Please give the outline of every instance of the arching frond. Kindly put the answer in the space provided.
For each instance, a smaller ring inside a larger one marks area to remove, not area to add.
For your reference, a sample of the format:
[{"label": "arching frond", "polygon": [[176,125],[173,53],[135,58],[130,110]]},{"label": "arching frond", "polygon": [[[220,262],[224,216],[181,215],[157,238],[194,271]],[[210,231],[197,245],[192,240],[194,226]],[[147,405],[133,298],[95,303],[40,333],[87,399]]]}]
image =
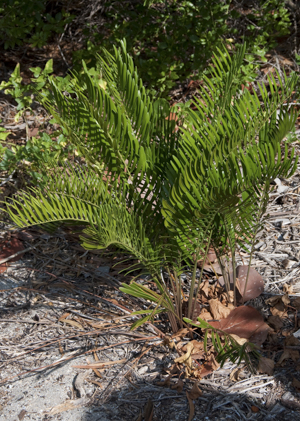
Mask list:
[{"label": "arching frond", "polygon": [[[135,327],[163,311],[173,314],[173,330],[178,325],[182,328],[182,287],[181,274],[185,265],[194,265],[188,303],[188,317],[190,318],[201,280],[196,282],[197,259],[207,255],[209,247],[213,247],[222,265],[221,256],[230,250],[233,263],[237,246],[251,251],[257,232],[262,228],[272,180],[277,177],[290,178],[298,164],[294,152],[281,142],[294,126],[298,111],[284,105],[293,93],[298,80],[296,75],[281,78],[278,74],[268,76],[267,85],[260,84],[251,92],[240,89],[239,80],[246,47],[242,47],[234,55],[225,48],[218,50],[199,89],[199,98],[194,100],[194,108],[186,112],[183,122],[165,100],[153,99],[143,84],[123,41],[112,55],[105,50],[99,59],[101,71],[107,85],[100,85],[91,76],[85,63],[82,74],[73,74],[73,84],[69,93],[62,91],[52,78],[51,92],[43,102],[60,124],[84,157],[84,163],[54,168],[47,188],[36,188],[22,194],[6,205],[12,220],[20,227],[39,225],[53,230],[60,223],[79,223],[85,227],[81,240],[85,249],[104,248],[114,245],[134,256],[151,276],[156,286],[153,290],[138,282],[123,286],[121,291],[153,302],[155,307],[143,312],[145,318],[137,322]],[[220,348],[221,354],[226,356],[229,349]]]}]

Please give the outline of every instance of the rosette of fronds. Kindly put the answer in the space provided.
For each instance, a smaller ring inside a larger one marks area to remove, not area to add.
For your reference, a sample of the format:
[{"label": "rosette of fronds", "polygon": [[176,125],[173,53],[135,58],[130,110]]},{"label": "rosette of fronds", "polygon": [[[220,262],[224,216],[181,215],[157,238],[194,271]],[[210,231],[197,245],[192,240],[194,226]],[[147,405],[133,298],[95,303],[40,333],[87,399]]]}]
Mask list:
[{"label": "rosette of fronds", "polygon": [[152,277],[152,288],[141,281],[123,285],[120,290],[154,304],[140,312],[143,316],[135,326],[152,319],[162,311],[167,311],[174,331],[183,324],[182,303],[186,298],[183,293],[181,276],[187,265],[194,267],[188,299],[188,315],[190,319],[201,280],[196,280],[197,261],[201,255],[204,261],[210,247],[214,247],[222,268],[226,266],[222,256],[230,251],[233,262],[237,246],[251,250],[257,232],[261,229],[272,180],[277,177],[288,178],[294,172],[296,164],[293,151],[282,145],[282,141],[293,128],[297,112],[283,105],[292,96],[298,76],[287,77],[269,76],[267,86],[258,84],[257,92],[241,91],[238,81],[245,52],[245,46],[231,56],[225,48],[217,52],[199,90],[200,98],[194,100],[194,109],[175,115],[175,111],[165,100],[153,100],[138,75],[132,59],[126,52],[126,45],[123,41],[113,56],[105,50],[99,61],[105,83],[100,84],[90,74],[85,64],[82,74],[74,74],[70,94],[56,86],[55,79],[50,79],[51,93],[41,100],[64,129],[69,138],[85,159],[85,165],[72,164],[54,168],[48,187],[23,192],[6,206],[13,221],[20,227],[38,225],[50,229],[62,223],[85,225],[81,243],[88,249],[103,249],[113,245],[135,257],[139,264],[131,269],[141,268]]},{"label": "rosette of fronds", "polygon": [[[227,51],[220,51],[213,61],[211,68],[211,78],[205,77],[199,91],[200,99],[194,99],[195,110],[190,111],[189,118],[193,125],[181,129],[180,147],[170,163],[169,170],[169,183],[163,205],[162,213],[165,218],[165,223],[177,236],[178,244],[183,251],[189,250],[197,255],[202,252],[204,244],[215,249],[221,268],[226,268],[221,257],[230,251],[233,268],[235,253],[238,246],[251,252],[257,234],[262,228],[272,180],[277,177],[289,178],[294,172],[297,164],[293,149],[289,150],[287,145],[282,145],[282,141],[293,128],[298,112],[294,109],[287,110],[285,103],[292,96],[297,79],[295,75],[290,78],[269,76],[267,86],[257,83],[257,92],[241,91],[235,82],[240,71],[244,53],[244,48],[231,59]],[[189,295],[189,318],[191,314],[192,296]]]}]

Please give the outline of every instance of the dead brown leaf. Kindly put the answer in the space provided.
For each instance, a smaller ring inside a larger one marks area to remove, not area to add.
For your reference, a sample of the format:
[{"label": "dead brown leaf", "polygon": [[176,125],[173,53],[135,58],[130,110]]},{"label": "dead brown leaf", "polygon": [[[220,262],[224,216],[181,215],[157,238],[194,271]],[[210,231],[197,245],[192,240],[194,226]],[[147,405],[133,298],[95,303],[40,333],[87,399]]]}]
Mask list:
[{"label": "dead brown leaf", "polygon": [[189,416],[188,421],[192,421],[193,418],[195,413],[195,408],[194,404],[192,400],[189,396],[188,390],[187,392],[186,390],[186,395],[188,400],[189,406]]},{"label": "dead brown leaf", "polygon": [[200,379],[201,380],[203,376],[201,374],[201,366],[199,365],[200,366],[196,366],[193,370],[193,378],[198,379]]},{"label": "dead brown leaf", "polygon": [[73,320],[65,319],[64,320],[60,320],[64,323],[68,324],[72,326],[77,327],[81,329],[83,329],[83,326],[79,323]]},{"label": "dead brown leaf", "polygon": [[184,329],[181,329],[172,335],[172,339],[178,338],[182,338],[188,335],[188,334],[190,330],[191,329],[186,328],[182,328]]},{"label": "dead brown leaf", "polygon": [[234,369],[230,374],[230,380],[236,382],[241,380],[240,375],[240,374],[243,369],[244,368],[240,368],[238,367]]},{"label": "dead brown leaf", "polygon": [[175,344],[174,341],[168,336],[166,334],[163,340],[163,345],[164,345],[170,348],[171,350],[175,348]]},{"label": "dead brown leaf", "polygon": [[206,362],[201,365],[200,375],[201,373],[201,378],[203,378],[212,373],[213,373],[214,370],[211,364]]},{"label": "dead brown leaf", "polygon": [[208,280],[207,280],[203,282],[202,283],[200,287],[199,292],[201,298],[206,297],[204,298],[209,298],[210,286],[210,285]]},{"label": "dead brown leaf", "polygon": [[181,393],[183,389],[184,385],[183,381],[180,378],[177,383],[175,385],[171,386],[171,389],[175,390],[179,393]]},{"label": "dead brown leaf", "polygon": [[287,317],[285,316],[287,315],[286,306],[290,304],[290,300],[287,294],[284,295],[271,297],[265,301],[266,303],[267,304],[271,306],[270,310],[273,316],[278,316],[281,318]]},{"label": "dead brown leaf", "polygon": [[231,334],[231,336],[238,344],[242,346],[243,345],[247,342],[248,342],[248,340],[244,338],[240,338],[239,336],[235,334]]},{"label": "dead brown leaf", "polygon": [[195,400],[202,395],[202,391],[199,388],[197,382],[195,382],[190,392],[186,391],[186,395],[189,403],[189,407],[190,411],[189,412],[189,416],[188,420],[190,421],[193,419],[195,412],[195,408],[193,400]]},{"label": "dead brown leaf", "polygon": [[170,385],[171,376],[168,376],[166,379],[161,382],[157,382],[156,385],[159,386],[165,387],[169,387]]},{"label": "dead brown leaf", "polygon": [[271,306],[270,310],[273,316],[277,316],[281,318],[285,318],[287,316],[287,312],[285,308],[284,307],[283,303],[279,303],[272,307]]},{"label": "dead brown leaf", "polygon": [[284,284],[283,287],[283,292],[287,294],[293,294],[293,285]]},{"label": "dead brown leaf", "polygon": [[261,295],[264,290],[264,282],[262,277],[254,268],[250,267],[249,272],[248,280],[246,284],[248,270],[249,266],[245,265],[241,265],[236,267],[236,276],[239,281],[239,289],[240,297],[239,302],[246,301],[256,298]]},{"label": "dead brown leaf", "polygon": [[207,271],[208,271],[221,276],[222,275],[222,271],[220,266],[218,262],[213,263],[205,264],[204,264],[203,268]]},{"label": "dead brown leaf", "polygon": [[[230,309],[233,304],[232,304],[234,301],[234,292],[232,291],[227,292],[223,292],[220,297],[221,303],[229,307]],[[234,306],[233,306],[234,308],[236,307]]]},{"label": "dead brown leaf", "polygon": [[212,314],[207,310],[207,309],[203,308],[200,313],[198,317],[206,321],[214,319],[213,318]]},{"label": "dead brown leaf", "polygon": [[300,310],[300,297],[297,297],[294,301],[293,299],[292,306],[294,307],[298,310]]},{"label": "dead brown leaf", "polygon": [[290,303],[290,299],[287,293],[286,294],[282,296],[282,301],[285,306],[288,306]]},{"label": "dead brown leaf", "polygon": [[216,360],[214,355],[213,353],[209,356],[208,361],[210,361],[212,367],[214,371],[218,369],[220,366],[220,365]]},{"label": "dead brown leaf", "polygon": [[281,302],[281,297],[283,296],[279,295],[276,295],[272,296],[266,300],[265,301],[266,304],[271,306],[275,306],[277,303]]},{"label": "dead brown leaf", "polygon": [[177,365],[175,364],[173,364],[170,368],[166,370],[167,373],[171,375],[178,375],[182,372],[181,371]]},{"label": "dead brown leaf", "polygon": [[280,365],[285,361],[285,360],[290,358],[290,353],[288,349],[285,349],[282,354],[277,364]]},{"label": "dead brown leaf", "polygon": [[192,351],[192,355],[193,359],[198,360],[203,358],[205,353],[204,350],[204,344],[203,342],[199,342],[195,340],[193,341],[192,341],[194,346],[194,350]]},{"label": "dead brown leaf", "polygon": [[277,364],[280,365],[287,359],[292,359],[295,363],[299,358],[299,352],[298,350],[288,349],[284,349],[283,353],[280,358]]},{"label": "dead brown leaf", "polygon": [[265,357],[261,356],[259,360],[258,368],[258,372],[261,373],[265,373],[269,375],[270,377],[273,373],[275,364],[273,360]]},{"label": "dead brown leaf", "polygon": [[299,346],[300,344],[300,343],[299,339],[294,336],[295,335],[291,335],[287,337],[286,336],[285,342],[285,346]]},{"label": "dead brown leaf", "polygon": [[154,410],[154,406],[152,400],[150,399],[148,399],[147,404],[146,404],[144,409],[143,416],[144,421],[152,421],[153,417]]},{"label": "dead brown leaf", "polygon": [[207,360],[202,366],[201,364],[201,376],[202,378],[210,374],[214,371],[218,369],[220,366],[215,359],[214,355],[213,354],[209,354],[211,355],[208,355]]},{"label": "dead brown leaf", "polygon": [[20,413],[18,415],[19,420],[22,421],[27,413],[28,412],[24,409],[22,409]]},{"label": "dead brown leaf", "polygon": [[[264,290],[264,284],[263,280],[261,276],[255,269],[250,267],[249,271],[249,275],[247,283],[246,282],[248,271],[248,265],[241,265],[236,267],[236,288],[238,292],[238,296],[239,302],[246,301],[258,297]],[[229,275],[230,287],[233,293],[234,288],[233,281],[233,271],[232,268]],[[224,280],[222,276],[218,279],[220,286],[224,286]]]},{"label": "dead brown leaf", "polygon": [[174,362],[178,364],[184,364],[188,366],[189,368],[192,365],[191,354],[194,348],[194,345],[192,341],[188,343],[186,349],[186,354],[183,355],[175,359]]},{"label": "dead brown leaf", "polygon": [[293,333],[293,329],[291,328],[286,328],[281,330],[283,331],[281,332],[282,336],[287,337],[288,337]]},{"label": "dead brown leaf", "polygon": [[0,273],[2,273],[6,271],[8,266],[9,266],[9,262],[18,261],[18,260],[22,258],[23,254],[22,252],[24,249],[23,243],[17,238],[13,237],[10,237],[10,238],[3,240],[0,245],[0,261],[7,259],[13,255],[17,255],[13,258],[10,258],[8,262],[4,262],[0,264]]},{"label": "dead brown leaf", "polygon": [[[213,249],[209,249],[206,260],[205,259],[205,264],[214,263],[217,259],[217,257],[214,250]],[[203,258],[197,261],[197,265],[200,269],[201,268],[204,262],[204,260]]]},{"label": "dead brown leaf", "polygon": [[270,328],[264,321],[263,317],[259,311],[250,306],[240,306],[230,312],[229,316],[225,319],[222,319],[218,321],[210,322],[211,325],[216,328],[224,331],[229,334],[234,334],[238,336],[256,344],[260,346],[266,339]]},{"label": "dead brown leaf", "polygon": [[[193,344],[193,349],[191,354],[194,360],[195,359],[199,359],[203,358],[204,354],[204,343],[196,340],[193,340],[189,342]],[[184,352],[187,352],[187,345],[189,344],[185,344],[182,348],[183,353]]]},{"label": "dead brown leaf", "polygon": [[195,400],[199,397],[202,396],[202,391],[200,390],[197,382],[194,382],[192,389],[188,392],[190,399]]},{"label": "dead brown leaf", "polygon": [[217,320],[220,319],[226,319],[231,312],[232,310],[227,307],[221,303],[218,299],[212,299],[210,300],[209,301],[210,311],[213,317],[213,319]]},{"label": "dead brown leaf", "polygon": [[[287,359],[291,359],[295,362],[299,359],[300,355],[298,350],[296,349],[288,348],[284,348],[283,354],[281,356],[277,364],[280,365]],[[300,341],[295,337],[292,335],[290,335],[286,337],[285,342],[285,347],[290,347],[294,346],[298,347],[300,345]]]},{"label": "dead brown leaf", "polygon": [[84,405],[88,402],[88,398],[82,398],[74,400],[69,400],[64,403],[58,405],[52,408],[48,413],[48,415],[52,416],[68,410],[73,410],[71,409],[77,408]]},{"label": "dead brown leaf", "polygon": [[292,384],[295,389],[299,392],[300,390],[300,381],[294,377],[293,378]]},{"label": "dead brown leaf", "polygon": [[261,71],[266,75],[270,73],[273,73],[277,70],[274,67],[270,66],[262,68],[261,67]]},{"label": "dead brown leaf", "polygon": [[267,321],[270,326],[277,332],[282,328],[284,324],[283,323],[282,319],[277,315],[275,316],[273,315],[269,317]]},{"label": "dead brown leaf", "polygon": [[72,313],[64,313],[63,315],[59,317],[58,322],[62,321],[63,320],[71,314]]}]

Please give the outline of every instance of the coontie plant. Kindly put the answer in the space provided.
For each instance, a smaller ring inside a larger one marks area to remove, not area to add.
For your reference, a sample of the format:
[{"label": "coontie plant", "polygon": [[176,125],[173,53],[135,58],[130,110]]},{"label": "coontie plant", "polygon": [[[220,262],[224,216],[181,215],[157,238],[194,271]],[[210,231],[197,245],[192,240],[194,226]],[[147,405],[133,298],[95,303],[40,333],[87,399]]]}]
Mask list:
[{"label": "coontie plant", "polygon": [[[102,249],[113,245],[135,257],[144,271],[151,276],[152,288],[138,280],[122,286],[121,291],[154,303],[138,313],[144,316],[133,325],[138,326],[162,312],[167,312],[174,331],[183,326],[183,301],[188,300],[187,318],[191,318],[202,278],[203,266],[200,275],[196,277],[197,261],[202,257],[204,262],[210,248],[213,247],[226,278],[226,262],[223,256],[230,251],[234,266],[235,251],[241,247],[251,251],[257,232],[261,229],[272,180],[277,177],[289,178],[295,169],[294,152],[283,146],[282,141],[295,125],[296,111],[283,106],[293,93],[297,77],[284,78],[269,76],[267,85],[259,84],[256,91],[241,90],[238,82],[245,52],[245,46],[231,56],[224,47],[212,60],[209,76],[204,77],[193,108],[174,117],[174,109],[164,100],[152,100],[138,75],[132,59],[126,52],[126,45],[124,41],[112,56],[106,50],[99,59],[106,84],[99,84],[91,78],[87,70],[73,78],[72,95],[58,88],[54,79],[50,80],[51,94],[41,100],[67,133],[70,140],[85,159],[85,164],[53,168],[52,178],[45,188],[37,187],[21,194],[6,206],[13,221],[20,227],[36,225],[51,229],[62,223],[86,225],[81,240],[85,249]],[[188,297],[183,296],[182,275],[187,266],[192,267],[192,278]]]}]

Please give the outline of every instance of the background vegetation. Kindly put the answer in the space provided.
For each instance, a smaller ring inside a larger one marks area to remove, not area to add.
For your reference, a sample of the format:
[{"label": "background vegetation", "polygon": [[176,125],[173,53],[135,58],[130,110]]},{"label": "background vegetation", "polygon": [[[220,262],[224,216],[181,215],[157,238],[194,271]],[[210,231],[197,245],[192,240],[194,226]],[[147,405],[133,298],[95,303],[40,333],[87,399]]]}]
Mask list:
[{"label": "background vegetation", "polygon": [[89,2],[72,2],[68,0],[56,1],[33,0],[29,3],[25,0],[2,0],[0,8],[0,37],[5,50],[19,46],[40,48],[51,42],[59,40],[64,36],[75,44],[71,67],[80,67],[82,57],[88,62],[91,68],[96,62],[96,54],[104,47],[111,51],[113,46],[122,39],[126,38],[128,52],[135,57],[135,63],[145,83],[157,93],[166,96],[177,83],[191,77],[198,78],[205,69],[215,50],[223,39],[234,46],[247,42],[248,54],[243,65],[244,76],[249,82],[256,77],[255,71],[261,62],[266,61],[265,54],[276,46],[278,40],[292,33],[294,14],[289,1],[275,0],[261,0],[236,2],[232,0],[165,0],[151,1],[139,0],[117,1],[109,0]]},{"label": "background vegetation", "polygon": [[[48,76],[52,74],[57,77],[57,82],[67,90],[71,90],[72,71],[83,72],[82,61],[84,59],[90,75],[101,83],[101,73],[97,64],[97,55],[104,48],[111,52],[120,39],[126,39],[128,53],[133,56],[137,69],[152,97],[165,97],[172,103],[178,102],[173,93],[180,89],[180,102],[187,100],[185,90],[193,80],[201,80],[216,50],[224,41],[229,49],[235,50],[247,42],[246,54],[238,76],[240,86],[247,86],[258,76],[260,67],[268,60],[266,54],[272,52],[279,42],[286,41],[287,54],[295,60],[299,59],[297,47],[297,33],[293,33],[298,17],[297,2],[274,0],[237,1],[233,0],[160,0],[156,1],[140,0],[116,1],[111,0],[97,1],[71,1],[15,0],[1,0],[0,5],[0,44],[5,63],[8,56],[11,69],[11,55],[20,63],[13,72],[9,70],[0,87],[17,102],[16,120],[23,119],[27,125],[26,116],[37,103],[37,93],[47,96],[48,88]],[[48,136],[41,126],[42,134],[28,140],[21,146],[5,144],[1,147],[2,160],[0,168],[11,173],[20,168],[28,174],[34,183],[45,178],[47,174],[39,164],[51,158],[67,159],[76,152],[68,143],[63,130],[59,128],[55,136]],[[44,57],[38,67],[26,67],[26,56],[31,53],[35,60],[42,52]],[[58,52],[53,61],[49,59],[48,52],[50,47]],[[1,131],[1,139],[5,140],[9,134]]]}]

